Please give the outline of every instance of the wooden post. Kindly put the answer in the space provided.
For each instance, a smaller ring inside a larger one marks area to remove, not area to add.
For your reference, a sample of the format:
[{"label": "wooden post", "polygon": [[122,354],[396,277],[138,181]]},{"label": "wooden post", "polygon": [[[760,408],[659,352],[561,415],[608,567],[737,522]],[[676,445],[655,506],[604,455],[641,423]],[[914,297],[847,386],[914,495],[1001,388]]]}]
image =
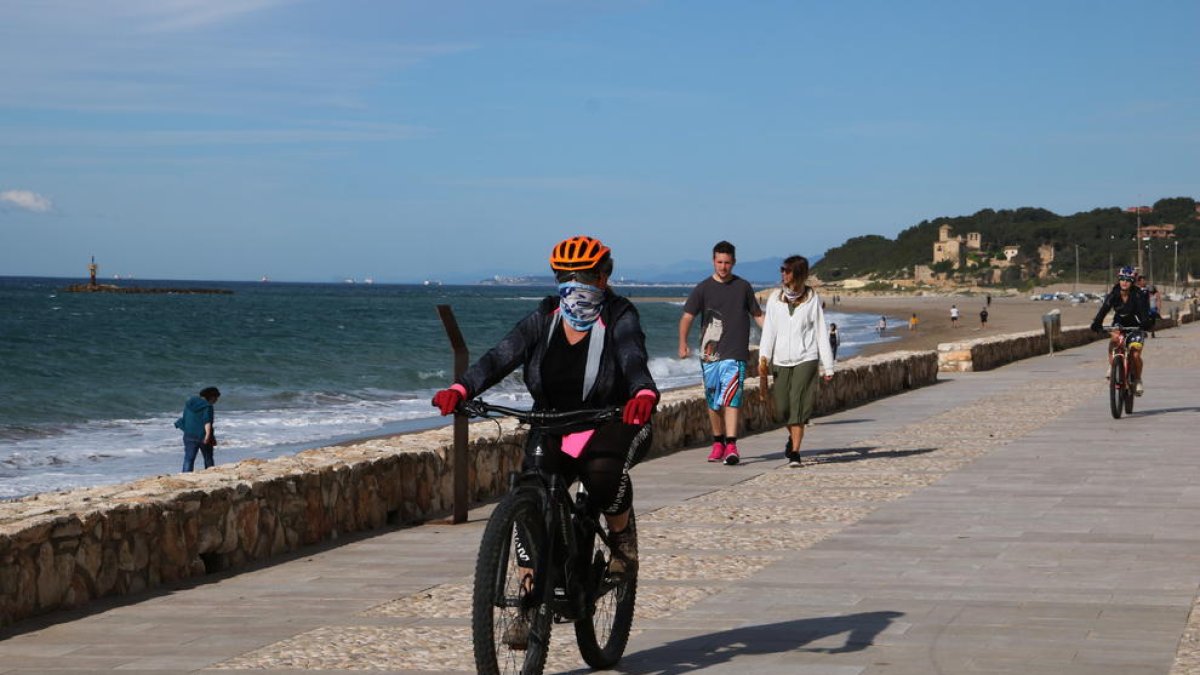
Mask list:
[{"label": "wooden post", "polygon": [[[453,471],[453,511],[452,524],[466,523],[468,511],[468,482],[469,476],[467,451],[468,439],[468,420],[466,416],[456,412],[454,420]],[[451,307],[447,305],[438,305],[437,310],[444,326],[454,354],[454,377],[459,378],[468,367],[468,350]]]}]

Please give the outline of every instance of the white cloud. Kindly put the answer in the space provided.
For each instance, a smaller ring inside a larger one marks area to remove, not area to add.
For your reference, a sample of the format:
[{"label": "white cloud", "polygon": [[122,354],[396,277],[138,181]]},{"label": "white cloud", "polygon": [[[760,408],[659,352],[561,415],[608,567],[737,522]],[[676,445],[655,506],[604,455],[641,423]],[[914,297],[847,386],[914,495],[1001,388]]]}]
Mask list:
[{"label": "white cloud", "polygon": [[19,208],[35,212],[43,213],[52,210],[53,204],[50,199],[34,192],[26,190],[8,190],[4,191],[0,191],[0,203],[10,204]]},{"label": "white cloud", "polygon": [[171,32],[201,28],[239,18],[244,15],[266,11],[285,4],[290,4],[288,0],[156,0],[141,7],[141,11],[148,15],[151,20],[149,28],[154,31]]}]

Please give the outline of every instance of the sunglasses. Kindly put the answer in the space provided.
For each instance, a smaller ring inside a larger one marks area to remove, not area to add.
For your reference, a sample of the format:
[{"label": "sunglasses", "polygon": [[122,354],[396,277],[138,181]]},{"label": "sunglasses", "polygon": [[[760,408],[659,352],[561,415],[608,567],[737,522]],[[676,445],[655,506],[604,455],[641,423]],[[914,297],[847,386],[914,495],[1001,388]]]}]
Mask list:
[{"label": "sunglasses", "polygon": [[579,271],[557,271],[555,276],[558,283],[565,283],[573,281],[588,285],[595,286],[599,281],[602,275],[601,273],[595,270],[583,270]]},{"label": "sunglasses", "polygon": [[790,268],[781,266],[779,269],[780,273],[792,273],[792,271]]},{"label": "sunglasses", "polygon": [[1135,281],[1134,277],[1126,276],[1118,276],[1118,281],[1126,281],[1131,282]]}]

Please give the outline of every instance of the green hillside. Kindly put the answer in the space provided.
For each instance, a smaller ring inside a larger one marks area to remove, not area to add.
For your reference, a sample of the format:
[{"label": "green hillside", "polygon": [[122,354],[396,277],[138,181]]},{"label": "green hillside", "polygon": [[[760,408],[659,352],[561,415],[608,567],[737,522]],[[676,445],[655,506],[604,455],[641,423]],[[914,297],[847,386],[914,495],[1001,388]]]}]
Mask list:
[{"label": "green hillside", "polygon": [[[974,256],[968,264],[984,268],[991,257],[1001,257],[1003,246],[1019,245],[1022,257],[1035,258],[1038,246],[1049,242],[1056,250],[1052,273],[1060,279],[1075,279],[1075,245],[1078,244],[1080,280],[1103,281],[1108,279],[1111,259],[1113,265],[1134,264],[1137,256],[1133,241],[1137,215],[1115,207],[1061,216],[1042,208],[1023,207],[1013,210],[984,209],[970,216],[944,217],[924,221],[899,233],[894,240],[875,235],[856,237],[826,252],[813,271],[828,282],[850,277],[911,278],[914,265],[930,265],[939,227],[948,223],[956,236],[978,231],[981,235],[984,256]],[[1141,213],[1142,225],[1175,224],[1175,238],[1143,241],[1143,267],[1159,283],[1169,283],[1174,272],[1176,247],[1181,283],[1189,271],[1194,275],[1200,273],[1200,223],[1194,199],[1185,197],[1160,199],[1152,205],[1152,211]],[[934,271],[949,271],[949,265],[943,264]]]}]

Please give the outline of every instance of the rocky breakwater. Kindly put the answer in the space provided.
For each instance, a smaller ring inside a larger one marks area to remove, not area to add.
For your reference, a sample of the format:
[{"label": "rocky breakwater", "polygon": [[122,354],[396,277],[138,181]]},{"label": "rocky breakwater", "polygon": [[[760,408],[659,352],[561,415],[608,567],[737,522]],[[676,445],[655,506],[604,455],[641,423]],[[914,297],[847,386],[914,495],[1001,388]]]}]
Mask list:
[{"label": "rocky breakwater", "polygon": [[[0,626],[60,608],[81,606],[96,598],[124,595],[221,570],[232,569],[348,533],[423,521],[450,512],[453,492],[452,429],[444,428],[311,450],[271,460],[249,460],[195,473],[161,476],[123,484],[44,494],[0,503]],[[936,381],[938,357],[931,352],[900,352],[846,361],[831,384],[821,386],[817,408],[826,413]],[[468,492],[473,503],[492,498],[505,491],[508,473],[519,467],[524,435],[512,422],[472,424]],[[654,454],[663,454],[706,443],[710,431],[701,387],[665,392],[656,419]],[[776,426],[752,379],[745,400],[747,430],[761,430]]]}]

